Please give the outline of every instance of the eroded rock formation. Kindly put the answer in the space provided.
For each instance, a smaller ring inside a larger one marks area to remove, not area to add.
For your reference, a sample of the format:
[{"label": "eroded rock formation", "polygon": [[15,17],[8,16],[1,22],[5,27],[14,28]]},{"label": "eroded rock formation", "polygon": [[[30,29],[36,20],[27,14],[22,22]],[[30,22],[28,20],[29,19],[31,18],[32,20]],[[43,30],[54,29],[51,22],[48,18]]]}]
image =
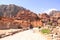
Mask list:
[{"label": "eroded rock formation", "polygon": [[39,27],[47,25],[59,26],[58,25],[60,26],[60,11],[51,11],[49,15],[46,13],[37,14],[27,9],[20,6],[20,7],[13,4],[9,4],[11,5],[0,5],[0,29],[7,29],[14,28],[19,29],[17,28],[21,29],[19,28],[23,29],[27,29],[35,27]]}]

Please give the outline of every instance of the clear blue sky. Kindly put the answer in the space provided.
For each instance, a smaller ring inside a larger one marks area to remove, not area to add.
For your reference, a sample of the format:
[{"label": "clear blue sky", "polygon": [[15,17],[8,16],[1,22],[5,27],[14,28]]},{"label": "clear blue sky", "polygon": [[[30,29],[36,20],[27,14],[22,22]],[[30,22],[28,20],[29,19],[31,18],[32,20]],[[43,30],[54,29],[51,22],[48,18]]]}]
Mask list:
[{"label": "clear blue sky", "polygon": [[60,0],[0,0],[0,5],[3,4],[15,4],[19,6],[23,6],[23,7],[28,9],[34,12],[39,13],[43,11],[45,11],[49,9],[53,9],[52,8],[60,10]]}]

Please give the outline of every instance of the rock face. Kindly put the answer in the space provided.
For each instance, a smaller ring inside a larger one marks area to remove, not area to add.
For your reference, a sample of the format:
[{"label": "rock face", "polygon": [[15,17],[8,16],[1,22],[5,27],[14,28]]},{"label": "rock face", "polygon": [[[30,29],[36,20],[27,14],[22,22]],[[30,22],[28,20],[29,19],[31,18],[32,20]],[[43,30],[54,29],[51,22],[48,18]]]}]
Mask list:
[{"label": "rock face", "polygon": [[60,11],[58,11],[52,10],[49,15],[47,13],[43,13],[39,14],[39,18],[40,18],[44,26],[45,25],[49,25],[56,26],[60,26]]},{"label": "rock face", "polygon": [[0,29],[6,29],[13,28],[17,28],[21,29],[19,28],[26,29],[35,27],[39,27],[47,25],[60,26],[60,11],[51,11],[49,15],[46,13],[37,14],[27,9],[20,6],[20,7],[13,4],[9,4],[11,5],[0,5]]},{"label": "rock face", "polygon": [[39,13],[39,18],[40,18],[43,24],[43,25],[47,25],[50,19],[49,20],[50,16],[46,13],[41,13],[40,15]]},{"label": "rock face", "polygon": [[53,9],[50,13],[50,16],[57,18],[60,17],[60,11],[53,11]]},{"label": "rock face", "polygon": [[41,20],[39,20],[35,21],[31,22],[31,23],[33,27],[41,27],[43,24]]},{"label": "rock face", "polygon": [[[27,10],[26,8],[20,7],[12,4],[9,5],[0,5],[0,29],[9,29],[9,28],[23,28],[23,29],[27,29],[27,28],[34,27],[34,26],[36,27],[36,26],[41,26],[42,24],[40,25],[40,22],[43,23],[40,21],[40,18],[37,15],[36,13],[30,11],[30,10]],[[39,22],[39,25],[38,22]],[[37,22],[35,23],[35,22]],[[35,25],[37,25],[35,26]],[[38,21],[39,20],[39,21]],[[37,23],[37,24],[36,24]]]},{"label": "rock face", "polygon": [[50,14],[50,20],[52,21],[52,25],[58,26],[57,25],[59,26],[60,22],[59,24],[60,16],[60,11],[51,11]]},{"label": "rock face", "polygon": [[28,21],[28,20],[32,21],[37,20],[39,19],[36,13],[34,13],[29,10],[21,10],[23,11],[19,11],[17,15],[17,19],[23,20],[23,19]]},{"label": "rock face", "polygon": [[9,17],[9,18],[12,17],[16,16],[17,12],[20,10],[24,10],[25,8],[17,6],[13,4],[9,4],[11,5],[0,5],[0,16]]}]

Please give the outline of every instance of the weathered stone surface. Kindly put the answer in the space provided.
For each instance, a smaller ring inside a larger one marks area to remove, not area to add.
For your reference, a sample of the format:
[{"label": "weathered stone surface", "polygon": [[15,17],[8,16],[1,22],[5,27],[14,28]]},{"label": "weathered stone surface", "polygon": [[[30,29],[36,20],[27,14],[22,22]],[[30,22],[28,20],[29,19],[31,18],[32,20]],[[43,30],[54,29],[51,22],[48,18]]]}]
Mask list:
[{"label": "weathered stone surface", "polygon": [[57,18],[60,17],[60,11],[53,11],[53,9],[50,13],[50,16]]},{"label": "weathered stone surface", "polygon": [[24,20],[22,19],[27,20],[28,20],[32,21],[37,20],[39,19],[36,13],[34,13],[28,10],[21,10],[23,11],[19,11],[17,15],[17,19],[19,19]]},{"label": "weathered stone surface", "polygon": [[20,28],[25,29],[23,28],[27,29],[31,27],[36,27],[48,25],[54,25],[52,26],[56,25],[54,26],[60,25],[60,11],[51,11],[49,15],[46,13],[37,14],[29,10],[27,10],[27,9],[20,6],[20,7],[13,4],[9,4],[11,5],[0,5],[0,29],[4,29],[13,28]]},{"label": "weathered stone surface", "polygon": [[[16,6],[16,5],[10,4],[10,5],[0,5],[0,13],[1,15],[0,15],[1,17],[0,17],[1,20],[0,20],[0,26],[1,28],[0,29],[8,29],[8,28],[30,28],[32,26],[34,27],[34,26],[36,27],[36,26],[40,26],[40,21],[37,20],[40,20],[39,17],[37,16],[37,14],[29,10],[26,9],[22,7]],[[31,22],[35,24],[31,24]],[[35,23],[35,21],[37,22]],[[37,25],[35,26],[35,25]],[[36,24],[37,23],[37,24]],[[38,23],[39,23],[39,24]],[[1,26],[2,26],[2,27]]]},{"label": "weathered stone surface", "polygon": [[44,25],[48,24],[49,20],[50,20],[50,16],[46,13],[43,13],[39,14],[39,17],[43,24],[43,25],[46,24]]},{"label": "weathered stone surface", "polygon": [[53,25],[58,25],[59,27],[60,21],[59,23],[60,15],[60,11],[51,11],[50,14],[50,21],[52,21],[52,25],[55,24]]},{"label": "weathered stone surface", "polygon": [[17,6],[13,4],[9,4],[11,5],[0,5],[0,16],[9,17],[10,18],[11,17],[15,17],[18,11],[20,10],[24,10],[25,8]]},{"label": "weathered stone surface", "polygon": [[31,23],[33,27],[41,27],[43,24],[41,20],[39,20],[35,21],[31,22]]}]

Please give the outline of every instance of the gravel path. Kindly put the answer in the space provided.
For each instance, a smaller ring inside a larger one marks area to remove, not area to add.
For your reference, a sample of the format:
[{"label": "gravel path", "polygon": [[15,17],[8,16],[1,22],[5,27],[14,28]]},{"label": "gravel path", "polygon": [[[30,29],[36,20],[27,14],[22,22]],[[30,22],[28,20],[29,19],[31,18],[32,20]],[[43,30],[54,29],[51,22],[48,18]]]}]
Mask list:
[{"label": "gravel path", "polygon": [[39,33],[34,33],[33,30],[29,30],[21,32],[20,32],[13,35],[7,36],[9,37],[1,38],[0,40],[47,40],[47,38],[46,38],[42,35]]}]

